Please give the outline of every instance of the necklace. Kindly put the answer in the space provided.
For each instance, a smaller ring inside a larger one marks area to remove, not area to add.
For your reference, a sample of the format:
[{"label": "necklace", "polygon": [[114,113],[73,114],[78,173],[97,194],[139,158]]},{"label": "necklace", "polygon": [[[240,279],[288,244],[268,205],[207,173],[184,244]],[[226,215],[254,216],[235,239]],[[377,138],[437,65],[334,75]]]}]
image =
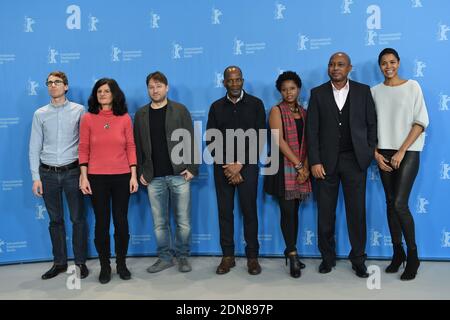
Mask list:
[{"label": "necklace", "polygon": [[104,125],[104,129],[109,129],[110,127],[109,123],[107,123]]},{"label": "necklace", "polygon": [[294,106],[296,107],[289,107],[292,113],[298,113],[299,111],[299,110],[298,106]]}]

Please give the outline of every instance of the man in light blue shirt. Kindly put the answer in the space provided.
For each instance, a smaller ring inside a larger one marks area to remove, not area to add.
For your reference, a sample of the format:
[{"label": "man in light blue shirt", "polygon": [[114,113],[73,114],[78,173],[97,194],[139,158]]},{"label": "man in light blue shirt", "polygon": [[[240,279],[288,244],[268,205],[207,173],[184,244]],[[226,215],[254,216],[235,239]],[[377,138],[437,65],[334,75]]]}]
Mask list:
[{"label": "man in light blue shirt", "polygon": [[34,114],[32,125],[29,149],[29,157],[33,183],[32,191],[36,196],[43,197],[50,219],[49,229],[53,248],[54,263],[51,269],[42,275],[42,279],[50,279],[67,270],[67,255],[66,236],[64,218],[64,209],[62,191],[66,196],[73,228],[73,246],[75,263],[79,268],[81,278],[87,277],[89,272],[85,264],[87,247],[87,227],[82,194],[79,189],[79,181],[80,171],[78,164],[79,125],[81,116],[85,112],[83,106],[67,100],[65,95],[68,89],[68,82],[67,77],[62,71],[55,71],[48,75],[46,83],[51,99],[50,103],[38,109]]}]

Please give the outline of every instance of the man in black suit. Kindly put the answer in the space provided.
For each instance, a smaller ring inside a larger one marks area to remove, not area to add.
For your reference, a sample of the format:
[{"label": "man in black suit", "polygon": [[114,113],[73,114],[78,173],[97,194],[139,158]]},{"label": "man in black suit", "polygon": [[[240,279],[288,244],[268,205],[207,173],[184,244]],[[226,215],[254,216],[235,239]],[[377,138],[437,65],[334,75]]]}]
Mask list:
[{"label": "man in black suit", "polygon": [[365,195],[366,189],[366,171],[372,160],[377,142],[377,128],[375,108],[369,86],[348,79],[348,75],[352,68],[350,58],[346,53],[338,52],[331,56],[328,66],[328,74],[331,80],[311,90],[306,127],[308,148],[308,156],[311,167],[311,171],[317,182],[318,226],[318,243],[322,258],[322,262],[319,268],[319,273],[329,273],[335,264],[336,255],[335,250],[335,220],[339,186],[342,181],[346,211],[348,233],[352,249],[349,255],[353,269],[358,277],[368,277],[367,269],[365,265],[366,225]]}]

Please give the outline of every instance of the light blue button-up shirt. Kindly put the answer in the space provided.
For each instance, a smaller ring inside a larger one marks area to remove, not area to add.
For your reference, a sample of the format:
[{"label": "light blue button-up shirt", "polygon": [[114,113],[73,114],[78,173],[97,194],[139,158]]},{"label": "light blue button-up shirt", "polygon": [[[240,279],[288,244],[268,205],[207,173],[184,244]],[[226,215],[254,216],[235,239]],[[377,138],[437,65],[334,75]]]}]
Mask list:
[{"label": "light blue button-up shirt", "polygon": [[38,109],[34,114],[32,125],[29,148],[29,155],[30,167],[33,181],[40,180],[39,171],[40,162],[52,166],[63,166],[78,160],[79,129],[80,119],[85,110],[83,106],[66,100],[63,105],[56,106],[51,103]]}]

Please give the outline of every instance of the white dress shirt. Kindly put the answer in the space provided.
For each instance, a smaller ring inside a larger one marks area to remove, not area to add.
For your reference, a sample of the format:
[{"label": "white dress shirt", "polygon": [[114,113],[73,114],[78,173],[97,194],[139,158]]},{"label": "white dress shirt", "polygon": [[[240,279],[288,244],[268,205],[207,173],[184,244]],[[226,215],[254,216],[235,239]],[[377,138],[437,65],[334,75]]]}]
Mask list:
[{"label": "white dress shirt", "polygon": [[340,111],[344,106],[348,95],[349,89],[349,80],[347,80],[347,82],[345,86],[341,89],[339,90],[335,87],[333,83],[331,82],[332,85],[334,98],[337,105]]}]

